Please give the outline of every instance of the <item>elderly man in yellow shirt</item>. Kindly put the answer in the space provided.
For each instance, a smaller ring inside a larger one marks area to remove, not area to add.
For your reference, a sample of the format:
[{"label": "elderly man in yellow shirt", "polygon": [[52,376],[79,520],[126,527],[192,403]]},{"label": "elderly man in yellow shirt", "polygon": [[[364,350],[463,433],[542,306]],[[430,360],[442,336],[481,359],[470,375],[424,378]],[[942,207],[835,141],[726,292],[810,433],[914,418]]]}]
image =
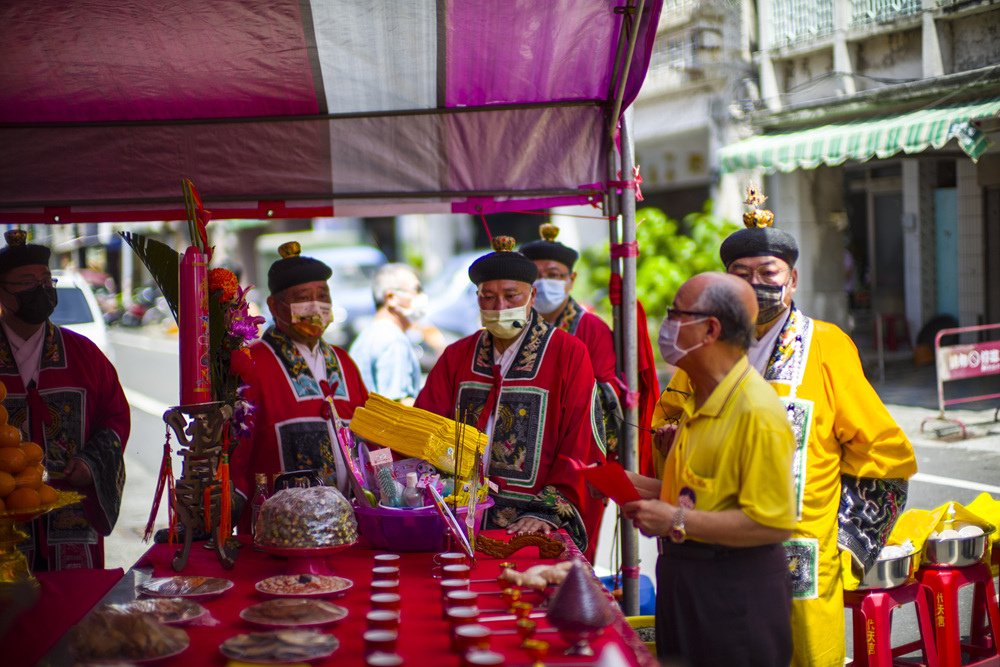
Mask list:
[{"label": "elderly man in yellow shirt", "polygon": [[791,658],[791,587],[782,543],[796,523],[791,468],[795,440],[778,397],[746,359],[758,306],[747,283],[719,272],[696,275],[681,286],[661,328],[658,345],[665,360],[683,369],[696,383],[682,406],[676,441],[664,464],[662,481],[629,473],[643,499],[624,505],[624,511],[644,534],[658,537],[661,553],[657,563],[656,643],[659,658],[693,666],[786,666]]},{"label": "elderly man in yellow shirt", "polygon": [[[746,281],[753,288],[759,307],[755,339],[749,349],[749,361],[780,395],[797,440],[793,467],[797,520],[792,537],[785,543],[793,585],[792,622],[795,666],[828,667],[844,665],[845,654],[842,570],[862,572],[873,565],[905,503],[909,479],[917,470],[912,446],[865,377],[856,348],[848,336],[834,325],[807,317],[792,303],[799,277],[795,264],[799,254],[796,240],[788,233],[771,227],[774,214],[760,207],[765,197],[751,190],[746,202],[755,208],[743,216],[747,228],[729,235],[719,250],[728,273]],[[670,423],[684,412],[679,398],[699,381],[682,370],[676,373],[657,405],[652,426],[665,435],[673,429]]]}]

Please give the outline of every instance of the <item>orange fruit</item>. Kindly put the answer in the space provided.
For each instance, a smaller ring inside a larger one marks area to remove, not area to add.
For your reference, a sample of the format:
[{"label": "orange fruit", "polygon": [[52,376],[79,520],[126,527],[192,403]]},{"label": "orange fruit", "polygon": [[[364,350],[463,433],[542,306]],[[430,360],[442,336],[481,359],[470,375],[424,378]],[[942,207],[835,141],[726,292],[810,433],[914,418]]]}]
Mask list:
[{"label": "orange fruit", "polygon": [[44,452],[41,446],[31,441],[23,443],[21,448],[27,459],[29,465],[32,465],[41,463],[44,456]]},{"label": "orange fruit", "polygon": [[5,505],[3,500],[1,498],[0,501],[0,512],[4,512],[5,510]]},{"label": "orange fruit", "polygon": [[0,470],[10,473],[15,475],[23,470],[28,465],[27,458],[24,453],[20,448],[5,447],[0,449]]},{"label": "orange fruit", "polygon": [[42,484],[38,491],[42,505],[48,505],[54,503],[57,499],[57,491],[52,487],[45,484]]},{"label": "orange fruit", "polygon": [[0,448],[15,447],[21,443],[21,431],[12,425],[7,424],[0,427]]},{"label": "orange fruit", "polygon": [[1,381],[0,382],[0,401],[4,400],[7,396],[7,392],[5,384]]},{"label": "orange fruit", "polygon": [[15,486],[18,488],[26,487],[37,490],[42,484],[42,476],[37,467],[32,466],[27,468],[15,476]]},{"label": "orange fruit", "polygon": [[9,414],[6,408],[2,405],[0,405],[0,425],[4,425],[8,424]]},{"label": "orange fruit", "polygon": [[8,472],[0,471],[0,498],[3,498],[10,494],[15,488],[15,477]]},{"label": "orange fruit", "polygon": [[37,508],[41,504],[39,492],[30,488],[23,487],[15,490],[5,499],[7,509],[12,511],[19,510],[29,510]]}]

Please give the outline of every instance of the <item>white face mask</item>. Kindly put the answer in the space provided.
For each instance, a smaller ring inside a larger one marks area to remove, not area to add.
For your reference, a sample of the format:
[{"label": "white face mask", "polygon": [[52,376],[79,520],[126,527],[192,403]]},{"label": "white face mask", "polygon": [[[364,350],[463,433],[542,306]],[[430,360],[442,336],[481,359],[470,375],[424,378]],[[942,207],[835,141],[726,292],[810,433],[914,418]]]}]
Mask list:
[{"label": "white face mask", "polygon": [[709,318],[703,317],[698,319],[683,322],[666,318],[661,325],[658,337],[658,345],[663,359],[670,364],[676,366],[679,361],[689,353],[703,346],[704,341],[687,348],[681,348],[677,346],[677,340],[681,327],[701,322]]},{"label": "white face mask", "polygon": [[522,306],[500,310],[480,310],[481,325],[496,337],[505,340],[514,338],[521,334],[527,324],[527,306]]},{"label": "white face mask", "polygon": [[331,309],[332,304],[320,301],[289,303],[291,318],[291,326],[300,334],[308,338],[319,338],[332,321]]},{"label": "white face mask", "polygon": [[550,314],[560,307],[567,297],[567,281],[556,279],[543,278],[535,281],[536,294],[534,306],[535,310],[542,314]]},{"label": "white face mask", "polygon": [[426,293],[418,293],[410,297],[410,304],[407,308],[397,307],[398,312],[410,322],[414,322],[420,320],[426,315],[429,303],[429,299]]}]

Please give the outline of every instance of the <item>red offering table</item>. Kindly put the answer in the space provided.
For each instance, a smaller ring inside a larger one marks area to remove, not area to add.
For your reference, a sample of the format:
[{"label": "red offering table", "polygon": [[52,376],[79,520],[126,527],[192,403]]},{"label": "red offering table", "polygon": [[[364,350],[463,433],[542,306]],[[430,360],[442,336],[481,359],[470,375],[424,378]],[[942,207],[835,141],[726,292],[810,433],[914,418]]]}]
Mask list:
[{"label": "red offering table", "polygon": [[[227,663],[218,648],[223,641],[235,635],[262,630],[240,619],[239,614],[244,608],[267,599],[254,589],[257,582],[273,575],[286,573],[287,562],[244,546],[233,570],[223,570],[212,552],[198,548],[192,549],[189,563],[183,574],[222,577],[233,580],[236,586],[216,597],[196,600],[206,607],[218,625],[184,625],[190,639],[190,647],[178,656],[160,661],[164,665],[214,664]],[[431,553],[403,552],[399,564],[400,571],[401,619],[397,651],[408,665],[459,665],[459,656],[449,650],[448,623],[443,619],[439,580],[431,577],[433,565]],[[340,647],[329,658],[313,663],[320,665],[363,665],[364,646],[362,636],[367,627],[365,617],[370,608],[369,600],[374,553],[383,553],[356,546],[332,556],[328,561],[333,574],[352,580],[355,584],[340,597],[323,598],[350,610],[346,619],[320,629],[340,640]],[[598,657],[607,644],[616,644],[631,666],[657,665],[609,595],[607,603],[614,608],[615,620],[592,645]],[[491,636],[491,649],[504,654],[509,665],[530,665],[532,661],[520,645],[520,639],[515,633]],[[549,642],[550,650],[545,665],[596,663],[597,657],[564,656],[562,651],[569,646],[555,633],[540,633],[535,638]],[[155,545],[136,564],[136,568],[152,566],[154,577],[175,575],[169,564],[175,547]],[[471,574],[472,579],[494,579],[499,573],[499,561],[480,556]],[[507,615],[499,596],[495,594],[478,597],[482,617]],[[538,558],[537,547],[528,547],[511,556],[521,571],[535,564],[556,562]],[[483,593],[500,591],[500,585],[491,581],[471,584],[471,589]],[[484,623],[492,630],[514,630],[514,620]],[[559,533],[569,547],[563,557],[583,558],[568,537]],[[507,536],[503,531],[483,531],[487,535],[502,539]],[[545,617],[535,618],[539,630],[549,626]],[[526,601],[541,600],[537,595],[525,596]]]}]

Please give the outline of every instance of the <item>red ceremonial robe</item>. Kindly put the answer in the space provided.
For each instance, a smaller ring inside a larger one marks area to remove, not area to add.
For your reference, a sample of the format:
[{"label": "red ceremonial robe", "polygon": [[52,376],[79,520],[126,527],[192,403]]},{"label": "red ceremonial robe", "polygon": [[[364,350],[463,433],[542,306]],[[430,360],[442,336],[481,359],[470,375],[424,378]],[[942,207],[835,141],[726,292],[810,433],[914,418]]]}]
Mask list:
[{"label": "red ceremonial robe", "polygon": [[[4,330],[0,326],[0,379],[7,388],[6,406],[10,423],[44,448],[45,456],[43,462],[49,474],[52,486],[76,491],[85,495],[84,502],[50,512],[29,524],[32,535],[28,557],[36,570],[83,568],[104,568],[103,536],[110,534],[118,518],[125,478],[123,452],[130,433],[130,410],[114,367],[96,345],[84,336],[47,322],[36,387],[25,389]],[[94,482],[90,487],[78,488],[60,484],[58,478],[73,457],[80,457],[90,469]]]},{"label": "red ceremonial robe", "polygon": [[652,434],[650,427],[656,405],[660,395],[659,384],[651,340],[649,334],[647,315],[641,303],[637,301],[637,368],[639,384],[638,395],[638,423],[639,427],[638,448],[638,472],[644,476],[655,477],[652,450]]},{"label": "red ceremonial robe", "polygon": [[567,530],[582,551],[587,547],[589,530],[587,504],[594,504],[572,462],[588,465],[605,461],[598,433],[595,379],[587,350],[579,340],[552,326],[533,312],[511,367],[503,377],[494,361],[493,336],[484,330],[449,345],[435,365],[414,405],[451,419],[459,413],[463,421],[483,429],[490,414],[495,415],[488,476],[501,487],[487,518],[488,527],[504,528],[524,516],[540,518]]},{"label": "red ceremonial robe", "polygon": [[[242,363],[234,356],[234,368],[249,387],[248,398],[254,408],[252,433],[237,446],[231,459],[231,477],[237,491],[248,499],[255,488],[255,473],[265,473],[270,484],[276,474],[289,471],[311,469],[319,471],[321,477],[332,485],[339,477],[341,490],[346,491],[346,479],[339,448],[334,447],[334,433],[325,409],[326,403],[323,389],[288,336],[272,325],[250,348],[249,364],[244,354]],[[321,340],[318,344],[322,347],[326,362],[327,381],[339,417],[346,425],[353,416],[355,409],[367,401],[368,393],[357,368],[346,351]],[[249,529],[249,512],[244,512],[239,527],[242,533]]]}]

